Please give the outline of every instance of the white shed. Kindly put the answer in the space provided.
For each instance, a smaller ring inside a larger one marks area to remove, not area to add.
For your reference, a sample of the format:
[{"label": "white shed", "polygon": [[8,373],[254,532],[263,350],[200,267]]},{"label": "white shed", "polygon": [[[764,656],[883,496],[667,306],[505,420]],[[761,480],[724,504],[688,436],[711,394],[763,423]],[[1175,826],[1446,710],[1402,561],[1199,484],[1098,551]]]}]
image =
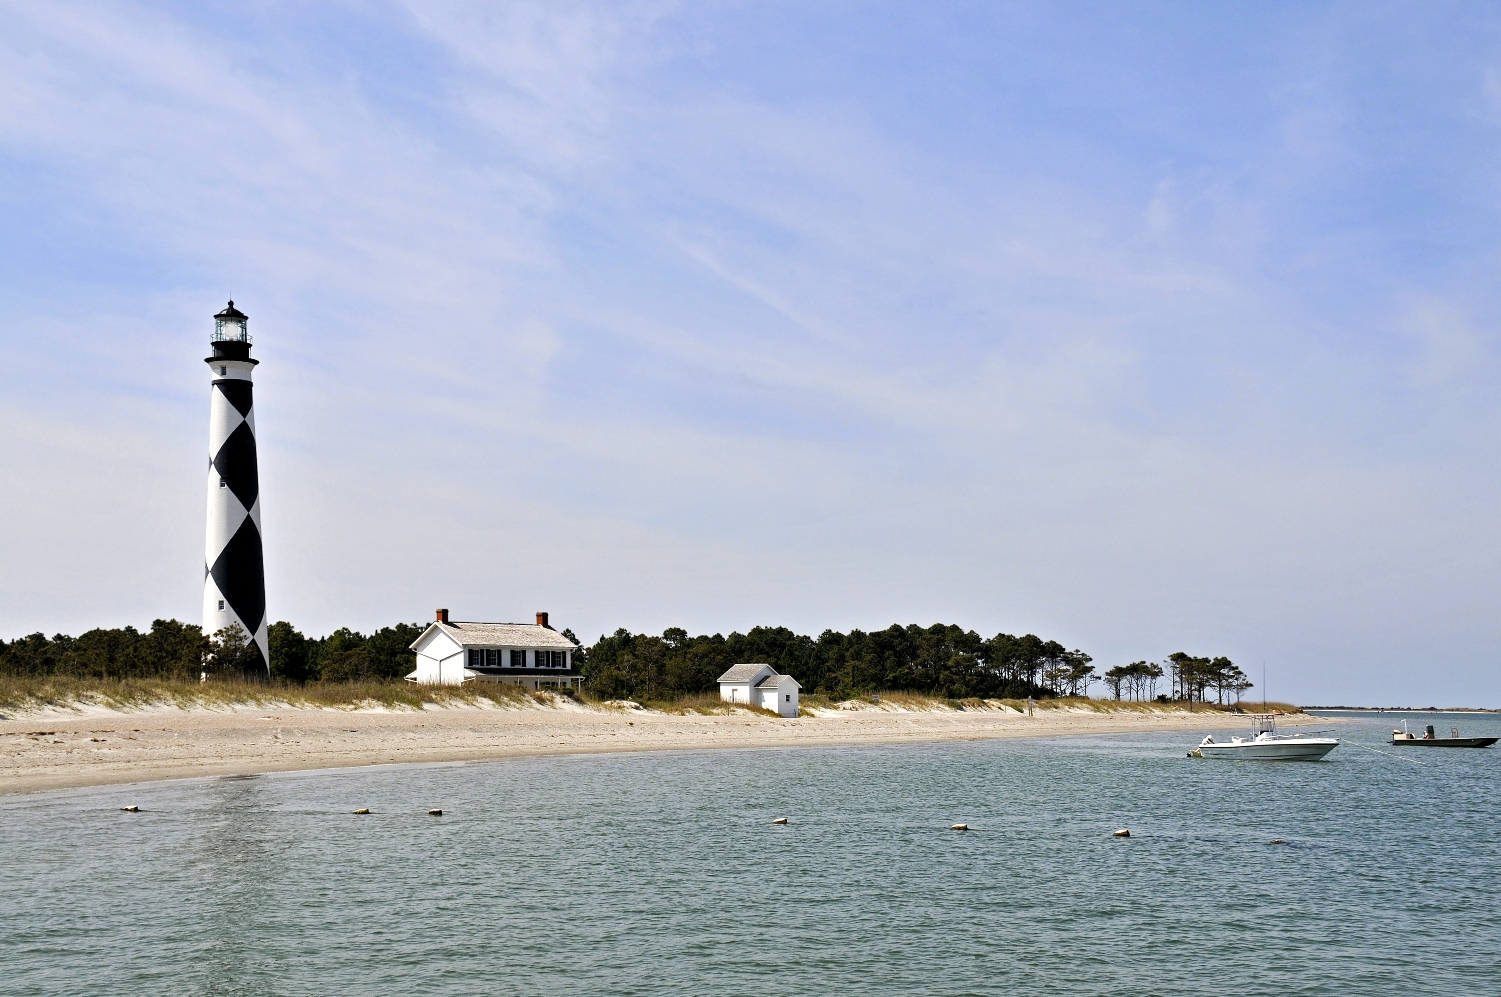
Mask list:
[{"label": "white shed", "polygon": [[789,718],[797,717],[799,710],[799,684],[791,676],[778,673],[768,664],[744,663],[734,665],[719,678],[721,700],[729,702],[737,702],[761,707]]},{"label": "white shed", "polygon": [[405,678],[409,681],[426,684],[459,685],[476,680],[505,682],[532,688],[581,688],[583,678],[573,666],[574,643],[550,627],[547,613],[538,613],[536,624],[449,621],[447,609],[439,609],[436,620],[410,646],[416,653],[417,668]]}]

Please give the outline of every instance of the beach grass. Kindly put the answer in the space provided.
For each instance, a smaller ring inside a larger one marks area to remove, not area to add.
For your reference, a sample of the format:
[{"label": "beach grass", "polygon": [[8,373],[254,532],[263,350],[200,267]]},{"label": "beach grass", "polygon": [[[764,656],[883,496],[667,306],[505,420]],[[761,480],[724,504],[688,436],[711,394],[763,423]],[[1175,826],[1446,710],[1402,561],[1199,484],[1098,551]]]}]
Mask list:
[{"label": "beach grass", "polygon": [[776,712],[750,704],[729,702],[721,699],[718,693],[702,693],[668,699],[643,698],[640,702],[635,701],[598,699],[585,690],[576,694],[579,701],[598,708],[612,710],[632,710],[639,709],[674,715],[725,715],[744,713],[777,717]]},{"label": "beach grass", "polygon": [[0,710],[11,712],[55,707],[72,709],[90,707],[123,710],[170,706],[186,709],[254,705],[349,709],[368,708],[421,709],[426,706],[479,705],[484,701],[500,706],[553,705],[556,694],[525,689],[508,683],[472,683],[461,687],[420,685],[403,681],[376,680],[299,684],[271,682],[257,683],[223,678],[208,682],[165,679],[134,679],[112,680],[58,676],[38,677],[0,675]]},{"label": "beach grass", "polygon": [[[123,710],[173,706],[184,709],[244,706],[352,709],[373,708],[420,710],[428,706],[479,706],[487,704],[511,708],[556,706],[565,697],[602,710],[642,710],[679,715],[721,715],[739,713],[777,717],[778,713],[754,705],[724,702],[715,691],[665,700],[647,698],[640,703],[600,700],[583,691],[577,693],[527,689],[508,683],[476,682],[460,686],[431,686],[392,680],[376,680],[299,684],[276,682],[254,683],[226,678],[206,682],[166,679],[132,679],[112,680],[58,676],[36,677],[0,675],[0,712],[29,711],[51,707],[69,709],[92,707]],[[918,712],[938,710],[979,711],[1005,709],[1026,713],[1026,699],[943,698],[902,691],[883,691],[838,701],[817,693],[801,696],[802,710],[880,709]],[[1237,708],[1229,705],[1120,701],[1077,697],[1033,700],[1034,711],[1084,711],[1106,714],[1176,713],[1189,709],[1206,712],[1233,713]],[[1290,703],[1240,703],[1239,712],[1300,713],[1300,708]]]},{"label": "beach grass", "polygon": [[[1274,702],[1268,704],[1244,702],[1237,704],[1196,703],[1097,699],[1078,697],[1065,697],[1035,701],[1034,709],[1081,709],[1104,713],[1159,713],[1184,711],[1229,714],[1247,714],[1265,712],[1275,712],[1288,714],[1301,713],[1302,709],[1294,704]],[[1017,708],[1017,700],[1005,700],[1006,705]],[[1021,701],[1020,708],[1025,710],[1025,701]]]},{"label": "beach grass", "polygon": [[[839,701],[817,694],[804,695],[801,700],[803,708],[824,709],[890,708],[919,711],[942,709],[961,711],[979,711],[1005,709],[1025,713],[1028,707],[1027,699],[944,698],[903,691],[881,691]],[[1121,700],[1080,697],[1035,698],[1032,703],[1033,712],[1068,710],[1110,714],[1155,714],[1184,712],[1246,713],[1263,712],[1262,703],[1225,704]],[[1302,708],[1287,703],[1270,703],[1266,705],[1267,712],[1300,713]]]}]

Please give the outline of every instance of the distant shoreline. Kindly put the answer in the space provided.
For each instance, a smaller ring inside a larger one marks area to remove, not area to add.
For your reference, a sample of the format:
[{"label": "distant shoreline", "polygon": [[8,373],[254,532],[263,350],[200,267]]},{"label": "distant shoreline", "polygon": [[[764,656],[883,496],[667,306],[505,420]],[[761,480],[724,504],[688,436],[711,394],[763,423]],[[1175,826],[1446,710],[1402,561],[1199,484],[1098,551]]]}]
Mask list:
[{"label": "distant shoreline", "polygon": [[[905,709],[883,704],[817,711],[816,715],[785,719],[748,713],[676,714],[636,709],[600,709],[560,699],[556,705],[521,707],[462,705],[416,709],[334,709],[265,704],[184,709],[170,705],[133,710],[53,708],[0,722],[0,794],[178,779],[411,763],[473,761],[551,755],[650,751],[910,743],[1029,737],[1181,731],[1188,747],[1207,731],[1244,728],[1244,715],[1180,710],[1102,712],[1038,707],[1034,716],[1008,709]],[[1312,717],[1288,716],[1284,724],[1315,723]]]},{"label": "distant shoreline", "polygon": [[1430,707],[1419,708],[1405,707],[1368,707],[1346,706],[1304,706],[1303,711],[1383,713],[1442,714],[1494,714],[1501,713],[1501,709],[1493,708],[1465,707],[1438,708]]}]

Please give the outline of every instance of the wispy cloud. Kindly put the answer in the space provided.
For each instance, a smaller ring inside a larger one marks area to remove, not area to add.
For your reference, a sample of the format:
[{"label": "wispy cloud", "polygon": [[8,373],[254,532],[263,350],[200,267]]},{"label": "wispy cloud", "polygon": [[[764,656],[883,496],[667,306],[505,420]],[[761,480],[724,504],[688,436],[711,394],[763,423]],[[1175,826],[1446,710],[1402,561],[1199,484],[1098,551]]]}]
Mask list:
[{"label": "wispy cloud", "polygon": [[[1494,203],[1474,201],[1481,151],[1494,149],[1492,56],[1468,36],[1424,36],[1468,75],[1475,121],[1447,123],[1463,156],[1444,164],[1386,140],[1392,129],[1434,127],[1381,102],[1394,89],[1445,96],[1462,84],[1405,63],[1389,81],[1364,74],[1362,53],[1405,31],[1400,11],[1355,27],[1329,14],[1247,19],[1217,62],[1193,54],[1224,43],[1216,26],[1146,7],[1128,38],[1031,6],[955,24],[934,13],[917,33],[894,12],[755,5],[452,3],[313,9],[274,5],[233,16],[162,4],[107,3],[82,8],[0,3],[0,263],[0,356],[17,386],[0,413],[0,458],[34,485],[4,507],[0,551],[29,572],[0,591],[9,632],[195,611],[202,342],[209,315],[230,292],[253,315],[272,610],[314,630],[422,615],[435,600],[503,617],[546,605],[581,633],[674,624],[719,630],[773,620],[809,628],[951,618],[983,630],[1040,630],[1123,661],[1194,646],[1300,664],[1307,696],[1334,696],[1370,668],[1396,697],[1412,647],[1446,645],[1458,690],[1498,636],[1474,592],[1494,594],[1495,300],[1480,278],[1495,255]],[[84,511],[76,497],[104,479],[115,498]]]}]

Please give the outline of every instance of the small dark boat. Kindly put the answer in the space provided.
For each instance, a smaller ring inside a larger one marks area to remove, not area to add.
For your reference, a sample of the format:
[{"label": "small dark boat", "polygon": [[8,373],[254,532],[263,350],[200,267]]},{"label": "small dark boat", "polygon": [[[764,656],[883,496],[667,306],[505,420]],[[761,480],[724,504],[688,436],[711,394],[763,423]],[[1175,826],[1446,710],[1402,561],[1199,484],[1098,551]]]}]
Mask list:
[{"label": "small dark boat", "polygon": [[1445,738],[1436,737],[1434,725],[1426,725],[1424,736],[1420,737],[1408,733],[1405,722],[1403,730],[1393,730],[1392,737],[1389,743],[1393,745],[1413,745],[1435,747],[1474,748],[1484,748],[1496,744],[1500,737],[1461,737],[1458,728],[1451,728],[1450,736]]}]

